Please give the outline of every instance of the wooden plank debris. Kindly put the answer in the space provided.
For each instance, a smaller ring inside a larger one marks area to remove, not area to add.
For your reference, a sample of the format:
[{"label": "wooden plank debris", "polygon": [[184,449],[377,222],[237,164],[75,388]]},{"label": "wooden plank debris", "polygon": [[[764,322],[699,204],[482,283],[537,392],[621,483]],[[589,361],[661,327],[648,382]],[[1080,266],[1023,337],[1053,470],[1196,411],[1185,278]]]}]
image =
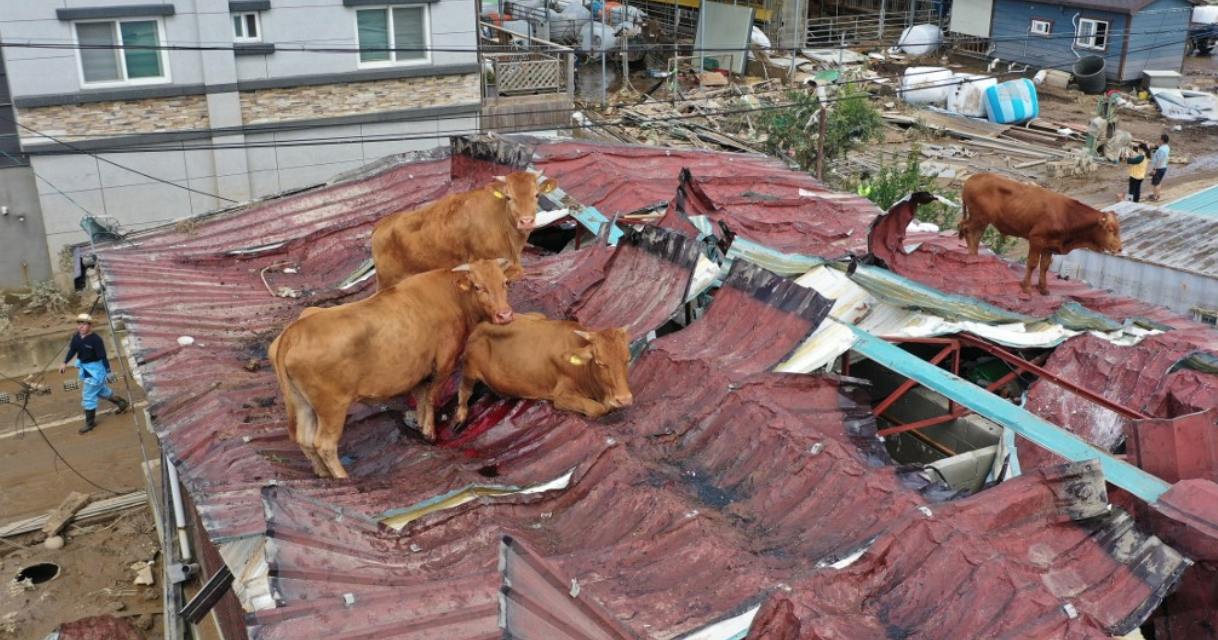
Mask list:
[{"label": "wooden plank debris", "polygon": [[47,516],[47,520],[41,529],[48,537],[58,535],[79,510],[83,508],[91,499],[90,495],[72,491],[60,505]]},{"label": "wooden plank debris", "polygon": [[[140,491],[91,503],[78,511],[72,521],[79,522],[146,505],[148,500],[146,492]],[[29,519],[8,524],[0,528],[0,538],[8,537],[36,531],[43,527],[50,520],[47,514]]]}]

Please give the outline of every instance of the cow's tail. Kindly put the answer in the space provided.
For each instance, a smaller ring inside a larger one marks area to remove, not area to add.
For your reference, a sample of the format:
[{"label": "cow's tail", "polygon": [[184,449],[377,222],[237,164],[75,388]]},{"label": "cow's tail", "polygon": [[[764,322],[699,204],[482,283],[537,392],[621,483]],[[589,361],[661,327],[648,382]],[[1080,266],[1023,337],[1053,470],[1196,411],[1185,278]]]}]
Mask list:
[{"label": "cow's tail", "polygon": [[291,439],[299,445],[305,437],[308,444],[312,443],[313,434],[316,430],[316,415],[309,401],[292,379],[286,368],[287,354],[295,343],[295,333],[286,329],[271,344],[268,350],[268,355],[276,374],[283,398],[287,420],[287,428]]},{"label": "cow's tail", "polygon": [[957,227],[958,233],[958,237],[962,239],[966,239],[965,229],[969,220],[969,214],[968,199],[961,197],[961,215]]}]

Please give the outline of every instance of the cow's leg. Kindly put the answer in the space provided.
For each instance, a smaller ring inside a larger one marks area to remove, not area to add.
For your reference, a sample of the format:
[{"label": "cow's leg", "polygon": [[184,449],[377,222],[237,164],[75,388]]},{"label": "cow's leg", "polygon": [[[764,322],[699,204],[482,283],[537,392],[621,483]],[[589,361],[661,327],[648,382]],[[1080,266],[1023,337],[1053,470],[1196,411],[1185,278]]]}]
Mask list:
[{"label": "cow's leg", "polygon": [[591,418],[598,418],[606,414],[610,411],[609,407],[601,403],[580,396],[570,395],[560,395],[553,399],[552,404],[556,409],[564,411],[574,411]]},{"label": "cow's leg", "polygon": [[430,399],[430,388],[434,382],[424,381],[411,390],[411,394],[415,402],[418,425],[422,435],[427,442],[435,442],[434,425],[434,408]]},{"label": "cow's leg", "polygon": [[344,427],[349,403],[339,402],[330,403],[331,408],[317,412],[318,425],[316,434],[313,440],[317,455],[328,470],[331,477],[338,479],[346,479],[348,475],[341,463],[338,454],[338,446]]},{"label": "cow's leg", "polygon": [[302,402],[297,407],[294,413],[296,417],[296,422],[298,429],[293,436],[302,451],[310,462],[316,475],[323,478],[331,477],[330,470],[318,452],[315,444],[318,431],[318,418],[311,406]]},{"label": "cow's leg", "polygon": [[1033,272],[1038,268],[1042,251],[1041,246],[1037,243],[1032,243],[1029,248],[1029,252],[1026,261],[1026,265],[1025,275],[1021,283],[1021,289],[1026,294],[1030,294],[1031,288],[1031,280]]},{"label": "cow's leg", "polygon": [[1042,250],[1039,263],[1039,273],[1038,290],[1043,295],[1049,295],[1049,290],[1047,284],[1047,274],[1051,266],[1053,255],[1052,251]]},{"label": "cow's leg", "polygon": [[468,418],[468,414],[469,410],[468,405],[474,386],[481,380],[475,367],[471,362],[467,361],[463,368],[461,381],[458,392],[458,406],[455,418],[455,424],[460,425],[465,423]]},{"label": "cow's leg", "polygon": [[976,255],[979,253],[979,244],[985,228],[977,229],[976,224],[971,221],[965,221],[961,223],[961,230],[968,247],[969,254]]}]

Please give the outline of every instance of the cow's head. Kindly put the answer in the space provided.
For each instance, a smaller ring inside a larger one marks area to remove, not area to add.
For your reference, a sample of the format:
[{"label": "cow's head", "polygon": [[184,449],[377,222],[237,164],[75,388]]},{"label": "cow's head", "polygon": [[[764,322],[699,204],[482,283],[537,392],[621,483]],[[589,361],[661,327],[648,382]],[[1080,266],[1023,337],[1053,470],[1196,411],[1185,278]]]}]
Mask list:
[{"label": "cow's head", "polygon": [[1103,214],[1102,218],[1098,221],[1098,227],[1096,236],[1097,242],[1102,250],[1111,253],[1120,253],[1123,247],[1120,235],[1120,226],[1118,216],[1113,212],[1108,212]]},{"label": "cow's head", "polygon": [[496,260],[479,260],[453,268],[453,272],[458,274],[456,285],[461,292],[468,297],[479,320],[486,319],[498,325],[510,324],[514,317],[507,295],[507,277],[505,273],[509,263],[504,258]]},{"label": "cow's head", "polygon": [[586,345],[563,355],[564,359],[571,364],[580,367],[586,367],[587,372],[602,390],[603,396],[600,400],[614,409],[630,406],[634,400],[628,384],[628,368],[630,357],[628,336],[624,328],[614,328],[593,332],[575,330],[576,335],[585,341]]},{"label": "cow's head", "polygon": [[494,197],[505,200],[507,210],[512,217],[514,226],[519,233],[526,235],[532,231],[536,224],[537,198],[539,194],[553,192],[557,187],[556,182],[550,178],[538,185],[537,180],[539,174],[528,172],[516,172],[506,176],[497,176],[496,181],[489,186]]}]

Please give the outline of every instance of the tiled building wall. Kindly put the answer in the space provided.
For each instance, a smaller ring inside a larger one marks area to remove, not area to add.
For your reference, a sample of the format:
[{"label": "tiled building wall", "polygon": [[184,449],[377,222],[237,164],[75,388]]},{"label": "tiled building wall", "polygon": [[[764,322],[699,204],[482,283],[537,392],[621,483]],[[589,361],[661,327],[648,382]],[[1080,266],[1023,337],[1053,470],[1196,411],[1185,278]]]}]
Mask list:
[{"label": "tiled building wall", "polygon": [[22,139],[37,139],[37,131],[64,141],[95,139],[100,135],[126,136],[157,132],[198,130],[208,128],[207,97],[199,95],[102,102],[18,109],[18,117],[21,125],[27,128],[20,131]]},{"label": "tiled building wall", "polygon": [[475,74],[440,76],[260,90],[241,93],[242,118],[246,125],[306,119],[343,117],[381,112],[394,112],[417,108],[439,107],[480,102],[479,77]]}]

